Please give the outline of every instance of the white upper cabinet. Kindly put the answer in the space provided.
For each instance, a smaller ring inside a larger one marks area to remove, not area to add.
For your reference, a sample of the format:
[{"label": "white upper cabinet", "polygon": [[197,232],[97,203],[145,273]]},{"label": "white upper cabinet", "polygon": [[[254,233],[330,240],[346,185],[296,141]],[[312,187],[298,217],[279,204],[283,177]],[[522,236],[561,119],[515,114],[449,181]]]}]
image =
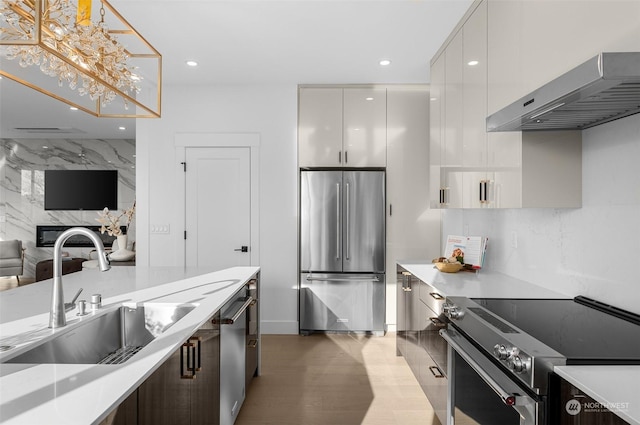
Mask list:
[{"label": "white upper cabinet", "polygon": [[299,89],[299,116],[298,127],[299,167],[384,167],[386,163],[386,90],[382,88],[351,88],[305,87]]},{"label": "white upper cabinet", "polygon": [[[485,129],[486,107],[487,46],[486,28],[487,22],[486,5],[483,3],[478,6],[462,27],[451,39],[445,50],[432,65],[432,85],[437,96],[432,114],[432,157],[431,162],[432,176],[436,174],[434,169],[439,168],[439,190],[437,194],[440,207],[455,208],[474,208],[483,206],[484,182],[486,178],[487,152],[487,138]],[[443,129],[438,129],[437,114]],[[436,203],[435,197],[432,193],[432,206]],[[438,150],[440,161],[436,163]]]},{"label": "white upper cabinet", "polygon": [[386,88],[344,88],[344,106],[343,165],[350,167],[386,167],[387,126],[386,117],[387,110],[386,105]]},{"label": "white upper cabinet", "polygon": [[443,185],[444,179],[441,178],[441,174],[443,158],[444,132],[445,84],[445,55],[441,54],[433,63],[431,67],[430,99],[429,112],[429,184],[430,204],[431,208],[440,208],[443,203],[444,190]]},{"label": "white upper cabinet", "polygon": [[572,1],[568,0],[538,1],[487,0],[489,11],[489,24],[488,28],[490,72],[488,76],[489,86],[488,113],[491,114],[602,52],[640,51],[640,0],[606,0]]},{"label": "white upper cabinet", "polygon": [[[431,182],[432,189],[439,183],[439,193],[432,190],[431,205],[443,208],[511,208],[534,207],[581,207],[581,134],[577,132],[547,132],[536,134],[516,132],[486,133],[486,116],[505,106],[524,94],[530,79],[525,78],[525,67],[529,73],[533,64],[529,62],[529,49],[541,52],[545,49],[552,49],[554,45],[533,46],[535,35],[522,29],[523,22],[538,16],[538,32],[550,31],[543,16],[554,12],[559,5],[573,2],[519,2],[499,0],[476,1],[449,39],[441,54],[432,63],[432,97],[437,98],[431,105],[431,179],[439,175],[439,182]],[[526,40],[531,40],[532,45],[525,49]],[[532,13],[535,8],[548,11]],[[544,67],[544,63],[538,63],[536,67]]]},{"label": "white upper cabinet", "polygon": [[463,165],[469,167],[485,167],[487,162],[486,127],[487,101],[487,3],[481,3],[465,23],[462,32],[463,55],[462,60],[463,81],[462,85],[463,99],[463,150],[464,160]]},{"label": "white upper cabinet", "polygon": [[343,92],[341,88],[300,88],[299,94],[298,134],[299,148],[299,160],[300,166],[319,167],[331,167],[341,165],[342,150],[343,116],[342,110],[343,98]]}]

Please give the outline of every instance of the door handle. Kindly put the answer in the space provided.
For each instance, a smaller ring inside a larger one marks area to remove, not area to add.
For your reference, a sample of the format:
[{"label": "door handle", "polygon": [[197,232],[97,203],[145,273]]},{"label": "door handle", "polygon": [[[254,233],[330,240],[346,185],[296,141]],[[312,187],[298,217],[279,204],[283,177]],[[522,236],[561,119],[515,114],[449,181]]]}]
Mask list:
[{"label": "door handle", "polygon": [[233,250],[236,251],[245,253],[248,252],[248,246],[241,246],[241,248],[235,249]]}]

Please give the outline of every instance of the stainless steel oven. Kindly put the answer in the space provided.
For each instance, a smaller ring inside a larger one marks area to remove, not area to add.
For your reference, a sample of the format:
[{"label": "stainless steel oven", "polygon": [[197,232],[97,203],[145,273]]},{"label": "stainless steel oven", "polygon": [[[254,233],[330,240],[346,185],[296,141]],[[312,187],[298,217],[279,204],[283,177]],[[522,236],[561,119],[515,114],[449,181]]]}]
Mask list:
[{"label": "stainless steel oven", "polygon": [[451,328],[441,331],[442,336],[449,344],[448,359],[448,389],[447,420],[448,424],[462,423],[467,424],[534,425],[543,424],[545,415],[545,399],[531,394],[521,387],[470,342],[458,332]]},{"label": "stainless steel oven", "polygon": [[[624,421],[606,409],[585,409],[578,416],[576,404],[588,399],[553,372],[556,365],[640,365],[640,316],[581,296],[571,299],[470,299],[462,297],[448,297],[443,309],[449,321],[447,329],[439,331],[448,344],[448,386],[447,425],[463,424],[498,425],[520,424],[527,425],[624,424]],[[572,412],[567,405],[576,407]]]}]

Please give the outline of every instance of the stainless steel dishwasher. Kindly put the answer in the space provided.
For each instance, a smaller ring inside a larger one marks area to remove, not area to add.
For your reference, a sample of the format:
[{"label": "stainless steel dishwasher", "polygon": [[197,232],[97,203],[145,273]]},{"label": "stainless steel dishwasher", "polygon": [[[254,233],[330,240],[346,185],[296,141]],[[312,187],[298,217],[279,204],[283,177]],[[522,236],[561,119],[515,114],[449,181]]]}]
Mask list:
[{"label": "stainless steel dishwasher", "polygon": [[230,425],[234,423],[245,398],[246,382],[245,378],[246,370],[246,340],[247,326],[246,313],[247,309],[255,300],[248,295],[244,288],[235,294],[233,298],[226,303],[221,310],[220,343],[220,425]]}]

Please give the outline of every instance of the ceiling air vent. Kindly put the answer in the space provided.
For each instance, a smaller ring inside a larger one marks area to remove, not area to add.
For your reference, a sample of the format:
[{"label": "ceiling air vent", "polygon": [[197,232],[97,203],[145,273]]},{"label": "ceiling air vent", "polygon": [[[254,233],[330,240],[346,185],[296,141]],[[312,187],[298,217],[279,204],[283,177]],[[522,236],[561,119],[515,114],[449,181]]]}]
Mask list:
[{"label": "ceiling air vent", "polygon": [[46,133],[51,134],[49,133],[63,134],[78,133],[82,132],[77,129],[69,127],[15,127],[14,130],[25,133],[36,134]]}]

